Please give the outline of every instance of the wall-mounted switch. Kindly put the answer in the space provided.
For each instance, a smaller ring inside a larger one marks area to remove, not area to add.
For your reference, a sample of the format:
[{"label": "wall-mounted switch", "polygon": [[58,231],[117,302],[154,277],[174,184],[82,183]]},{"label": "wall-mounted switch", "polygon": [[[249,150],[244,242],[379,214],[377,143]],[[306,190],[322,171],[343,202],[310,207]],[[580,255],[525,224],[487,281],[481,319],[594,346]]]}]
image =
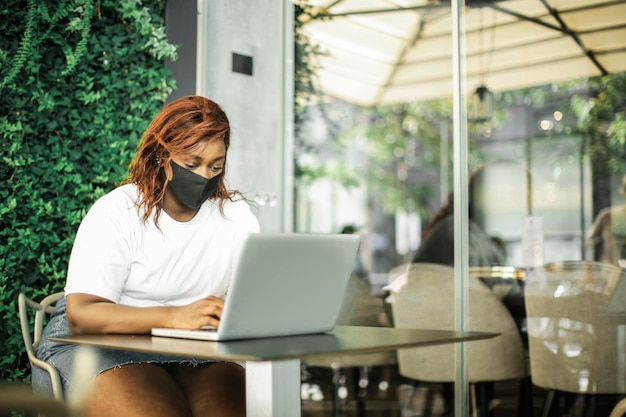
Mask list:
[{"label": "wall-mounted switch", "polygon": [[253,61],[252,56],[248,56],[240,54],[233,52],[232,55],[232,71],[236,73],[246,74],[252,76],[253,72]]}]

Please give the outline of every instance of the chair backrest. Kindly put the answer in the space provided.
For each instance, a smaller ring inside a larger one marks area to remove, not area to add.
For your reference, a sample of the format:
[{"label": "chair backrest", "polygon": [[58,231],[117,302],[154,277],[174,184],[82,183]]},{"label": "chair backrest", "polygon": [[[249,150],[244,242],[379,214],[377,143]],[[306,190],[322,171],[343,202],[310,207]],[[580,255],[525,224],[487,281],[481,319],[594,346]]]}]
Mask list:
[{"label": "chair backrest", "polygon": [[372,293],[368,284],[363,279],[353,275],[349,281],[340,313],[336,325],[343,325],[385,327],[390,327],[390,323],[385,310],[385,304],[383,298]]},{"label": "chair backrest", "polygon": [[[507,380],[523,378],[526,374],[524,351],[520,334],[509,312],[499,299],[479,279],[470,279],[469,284],[468,324],[466,330],[497,332],[502,335],[491,339],[471,342],[466,345],[466,354],[468,370],[468,378],[470,382]],[[405,273],[393,281],[389,286],[393,317],[395,327],[447,330],[454,330],[454,269],[449,266],[427,263],[413,263],[408,266]],[[422,381],[441,382],[451,382],[455,380],[454,345],[437,346],[398,350],[399,373],[403,376]]]},{"label": "chair backrest", "polygon": [[548,264],[529,273],[526,281],[525,296],[529,342],[531,376],[534,384],[543,388],[578,393],[626,393],[626,314],[610,314],[607,309],[618,283],[626,279],[624,270],[616,266],[590,261],[567,261]]},{"label": "chair backrest", "polygon": [[[53,366],[37,358],[35,354],[35,351],[41,339],[45,320],[53,310],[55,304],[63,295],[63,291],[46,296],[41,302],[36,302],[28,298],[24,294],[20,293],[18,297],[18,306],[21,330],[25,349],[32,368],[36,366],[43,369],[49,373],[52,383],[53,392],[55,399],[62,401],[64,397],[60,377]],[[31,321],[34,312],[34,320],[32,330],[31,329]]]}]

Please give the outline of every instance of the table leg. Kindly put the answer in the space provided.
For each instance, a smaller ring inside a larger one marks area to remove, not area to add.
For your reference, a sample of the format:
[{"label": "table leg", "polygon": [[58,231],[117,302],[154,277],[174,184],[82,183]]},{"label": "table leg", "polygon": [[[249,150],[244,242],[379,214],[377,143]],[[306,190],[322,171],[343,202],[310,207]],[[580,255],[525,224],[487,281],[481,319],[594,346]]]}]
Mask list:
[{"label": "table leg", "polygon": [[300,370],[300,359],[283,361],[265,362],[247,361],[246,366],[246,381],[247,417],[292,417],[301,415]]}]

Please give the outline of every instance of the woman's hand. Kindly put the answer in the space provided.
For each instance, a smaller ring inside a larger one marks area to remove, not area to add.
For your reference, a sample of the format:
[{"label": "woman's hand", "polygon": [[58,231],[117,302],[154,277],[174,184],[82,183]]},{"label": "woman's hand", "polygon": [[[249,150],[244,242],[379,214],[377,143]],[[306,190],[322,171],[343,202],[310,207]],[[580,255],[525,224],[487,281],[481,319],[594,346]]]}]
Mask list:
[{"label": "woman's hand", "polygon": [[206,326],[218,327],[222,314],[224,306],[224,300],[214,296],[210,296],[199,300],[188,305],[174,308],[171,317],[172,323],[170,327],[185,329],[197,329]]},{"label": "woman's hand", "polygon": [[218,297],[210,296],[184,306],[134,307],[115,304],[111,301],[101,297],[87,294],[74,293],[66,296],[68,321],[73,334],[92,334],[113,333],[136,334],[149,333],[153,327],[169,327],[185,329],[198,329],[204,326],[218,327],[223,312],[224,300]]}]

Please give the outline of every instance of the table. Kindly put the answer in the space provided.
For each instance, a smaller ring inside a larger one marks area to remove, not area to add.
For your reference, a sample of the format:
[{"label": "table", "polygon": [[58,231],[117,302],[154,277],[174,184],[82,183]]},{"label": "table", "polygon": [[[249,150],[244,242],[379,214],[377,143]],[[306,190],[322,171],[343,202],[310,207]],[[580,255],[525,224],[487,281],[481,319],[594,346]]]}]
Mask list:
[{"label": "table", "polygon": [[246,377],[247,415],[253,417],[292,417],[301,415],[300,384],[300,360],[313,357],[346,355],[378,352],[408,348],[479,340],[496,337],[498,333],[480,332],[465,332],[438,330],[406,329],[358,326],[336,326],[332,332],[320,334],[220,342],[201,341],[169,338],[146,335],[86,335],[50,339],[57,342],[124,350],[174,355],[202,359],[212,359],[234,361],[246,361]]},{"label": "table", "polygon": [[476,278],[490,278],[511,279],[524,280],[526,276],[526,269],[512,266],[470,266],[468,269],[469,276]]}]

